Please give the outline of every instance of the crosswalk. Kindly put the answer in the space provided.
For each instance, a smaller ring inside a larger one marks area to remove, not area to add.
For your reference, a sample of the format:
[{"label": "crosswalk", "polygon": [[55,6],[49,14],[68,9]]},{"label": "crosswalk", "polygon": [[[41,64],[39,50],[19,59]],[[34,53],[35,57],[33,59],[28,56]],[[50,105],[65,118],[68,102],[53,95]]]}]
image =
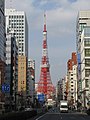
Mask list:
[{"label": "crosswalk", "polygon": [[57,108],[50,108],[52,109],[48,110],[48,113],[60,113],[59,109]]}]

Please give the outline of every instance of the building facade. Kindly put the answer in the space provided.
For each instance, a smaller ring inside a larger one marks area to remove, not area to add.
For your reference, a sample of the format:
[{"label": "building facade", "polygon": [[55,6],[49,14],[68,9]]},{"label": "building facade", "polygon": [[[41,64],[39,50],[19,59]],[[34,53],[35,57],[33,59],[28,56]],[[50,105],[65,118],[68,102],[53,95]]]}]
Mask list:
[{"label": "building facade", "polygon": [[1,86],[0,93],[0,102],[1,102],[5,101],[5,97],[3,93],[4,91],[3,92],[2,87],[5,81],[5,61],[6,57],[5,59],[6,53],[6,49],[5,51],[6,44],[6,40],[5,35],[6,37],[5,30],[5,21],[4,8],[5,1],[4,0],[0,0],[0,88]]},{"label": "building facade", "polygon": [[25,13],[22,11],[18,11],[14,9],[6,9],[5,13],[6,17],[6,31],[8,30],[7,28],[9,28],[9,31],[14,31],[14,32],[16,39],[18,47],[18,91],[19,93],[22,92],[22,89],[26,95],[26,89],[27,73],[28,57],[28,30],[27,19]]},{"label": "building facade", "polygon": [[27,85],[29,89],[29,91],[27,88],[28,92],[28,93],[31,97],[31,102],[34,103],[35,95],[35,60],[33,60],[29,59],[28,62],[28,68],[29,76],[30,80],[29,78],[28,81]]},{"label": "building facade", "polygon": [[26,16],[24,12],[25,11],[18,11],[14,9],[6,9],[5,13],[6,17],[6,32],[8,27],[10,32],[11,31],[13,30],[15,35],[18,47],[18,55],[22,56],[21,55],[28,57],[28,28]]},{"label": "building facade", "polygon": [[88,107],[88,104],[90,100],[89,97],[90,92],[89,94],[90,90],[89,92],[90,77],[89,79],[90,75],[90,26],[88,26],[84,27],[84,28],[81,35],[81,72],[82,86],[82,102],[84,107]]},{"label": "building facade", "polygon": [[12,109],[15,109],[16,103],[17,86],[18,84],[18,48],[16,43],[16,39],[14,35],[14,32],[13,34],[9,33],[7,33],[6,36],[6,70],[5,85],[7,85],[9,88],[10,86],[9,91],[8,89],[5,93],[5,103],[9,105],[10,106],[11,104]]},{"label": "building facade", "polygon": [[76,52],[73,52],[72,54],[72,58],[68,60],[67,65],[67,70],[68,84],[68,95],[67,99],[69,103],[69,104],[71,107],[75,107],[77,110],[77,57]]},{"label": "building facade", "polygon": [[[85,61],[86,57],[88,58],[87,59],[89,58],[89,56],[87,57],[87,56],[85,56],[88,50],[85,50],[84,52],[84,47],[88,49],[89,45],[85,46],[86,42],[84,45],[84,38],[85,34],[83,30],[84,30],[84,27],[86,30],[86,26],[90,26],[90,11],[86,10],[88,11],[80,11],[78,14],[77,18],[76,33],[76,39],[77,37],[76,41],[77,49],[77,53],[78,59],[77,57],[78,65],[78,98],[82,104],[83,107],[87,107],[87,99],[86,95],[87,97],[87,91],[86,93],[87,89],[87,85],[85,84],[88,84],[87,75],[88,74],[90,74],[89,70],[84,70],[84,67],[88,68],[85,66],[85,62],[89,60],[86,60]],[[89,41],[89,40],[87,37],[88,41]],[[86,43],[89,44],[89,42]],[[87,65],[88,67],[90,66],[88,65]],[[84,96],[84,100],[83,98]]]},{"label": "building facade", "polygon": [[62,90],[63,96],[63,100],[67,100],[68,90],[68,83],[67,74],[64,78],[63,80],[62,78]]},{"label": "building facade", "polygon": [[62,86],[63,88],[63,83],[62,79],[60,80],[59,80],[56,87],[56,90],[57,94],[56,92],[57,96],[56,94],[57,103],[59,103],[61,99],[62,101],[63,99],[63,93]]}]

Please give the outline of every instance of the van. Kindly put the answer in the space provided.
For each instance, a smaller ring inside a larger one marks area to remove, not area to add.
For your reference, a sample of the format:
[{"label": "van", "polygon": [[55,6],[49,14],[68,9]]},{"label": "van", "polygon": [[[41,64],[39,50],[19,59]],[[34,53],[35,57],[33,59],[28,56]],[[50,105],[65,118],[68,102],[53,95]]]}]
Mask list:
[{"label": "van", "polygon": [[61,100],[60,103],[60,112],[68,112],[68,101],[64,100]]}]

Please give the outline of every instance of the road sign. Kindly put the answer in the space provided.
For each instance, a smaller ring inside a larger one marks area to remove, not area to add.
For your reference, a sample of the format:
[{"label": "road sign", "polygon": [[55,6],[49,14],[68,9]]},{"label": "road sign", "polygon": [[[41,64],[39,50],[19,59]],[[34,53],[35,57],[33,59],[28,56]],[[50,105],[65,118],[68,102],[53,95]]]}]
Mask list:
[{"label": "road sign", "polygon": [[4,92],[10,92],[10,85],[8,84],[3,84],[2,87],[2,92],[6,93]]},{"label": "road sign", "polygon": [[45,96],[42,92],[41,94],[38,94],[38,101],[40,102],[44,102],[45,98]]}]

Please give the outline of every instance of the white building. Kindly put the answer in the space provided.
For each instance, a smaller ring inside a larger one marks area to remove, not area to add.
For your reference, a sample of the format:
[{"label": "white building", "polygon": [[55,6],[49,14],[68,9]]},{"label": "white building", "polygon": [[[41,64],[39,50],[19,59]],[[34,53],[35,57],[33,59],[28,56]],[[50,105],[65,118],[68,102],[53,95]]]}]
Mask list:
[{"label": "white building", "polygon": [[90,26],[88,26],[84,27],[84,28],[81,35],[81,72],[82,86],[82,94],[83,92],[82,97],[83,106],[88,107],[88,103],[90,99],[89,98],[89,93],[90,95],[89,90],[90,78],[89,80],[90,72]]},{"label": "white building", "polygon": [[14,9],[7,9],[5,10],[6,22],[6,32],[8,27],[10,32],[11,31],[13,30],[15,34],[16,39],[18,47],[18,53],[19,55],[23,55],[27,57],[28,57],[28,28],[26,16],[24,12],[25,11],[18,11]]},{"label": "white building", "polygon": [[68,98],[67,98],[70,104],[71,105],[75,106],[77,109],[77,65],[73,65],[72,68],[72,70],[69,70],[67,76],[68,74]]},{"label": "white building", "polygon": [[[87,97],[86,98],[87,94],[87,91],[86,93],[87,89],[87,85],[85,84],[88,84],[88,79],[87,81],[88,77],[87,79],[87,74],[90,74],[90,72],[85,65],[85,62],[87,61],[89,64],[89,60],[84,60],[87,58],[88,59],[90,56],[88,55],[88,57],[84,55],[87,53],[88,54],[89,52],[89,48],[88,48],[89,46],[89,39],[87,38],[88,39],[87,42],[88,45],[85,47],[85,46],[84,42],[84,38],[85,34],[83,30],[84,30],[84,27],[86,30],[85,26],[90,26],[90,10],[86,10],[88,11],[81,11],[78,13],[77,20],[76,33],[77,41],[76,39],[77,49],[77,56],[79,56],[77,60],[79,64],[77,65],[79,66],[78,69],[78,100],[79,98],[82,104],[83,102],[82,106],[85,107],[87,107],[87,99],[86,101]],[[86,50],[84,50],[84,47],[86,48],[87,47],[88,50]],[[88,37],[90,36],[86,36]],[[86,69],[88,70],[85,70]]]}]

